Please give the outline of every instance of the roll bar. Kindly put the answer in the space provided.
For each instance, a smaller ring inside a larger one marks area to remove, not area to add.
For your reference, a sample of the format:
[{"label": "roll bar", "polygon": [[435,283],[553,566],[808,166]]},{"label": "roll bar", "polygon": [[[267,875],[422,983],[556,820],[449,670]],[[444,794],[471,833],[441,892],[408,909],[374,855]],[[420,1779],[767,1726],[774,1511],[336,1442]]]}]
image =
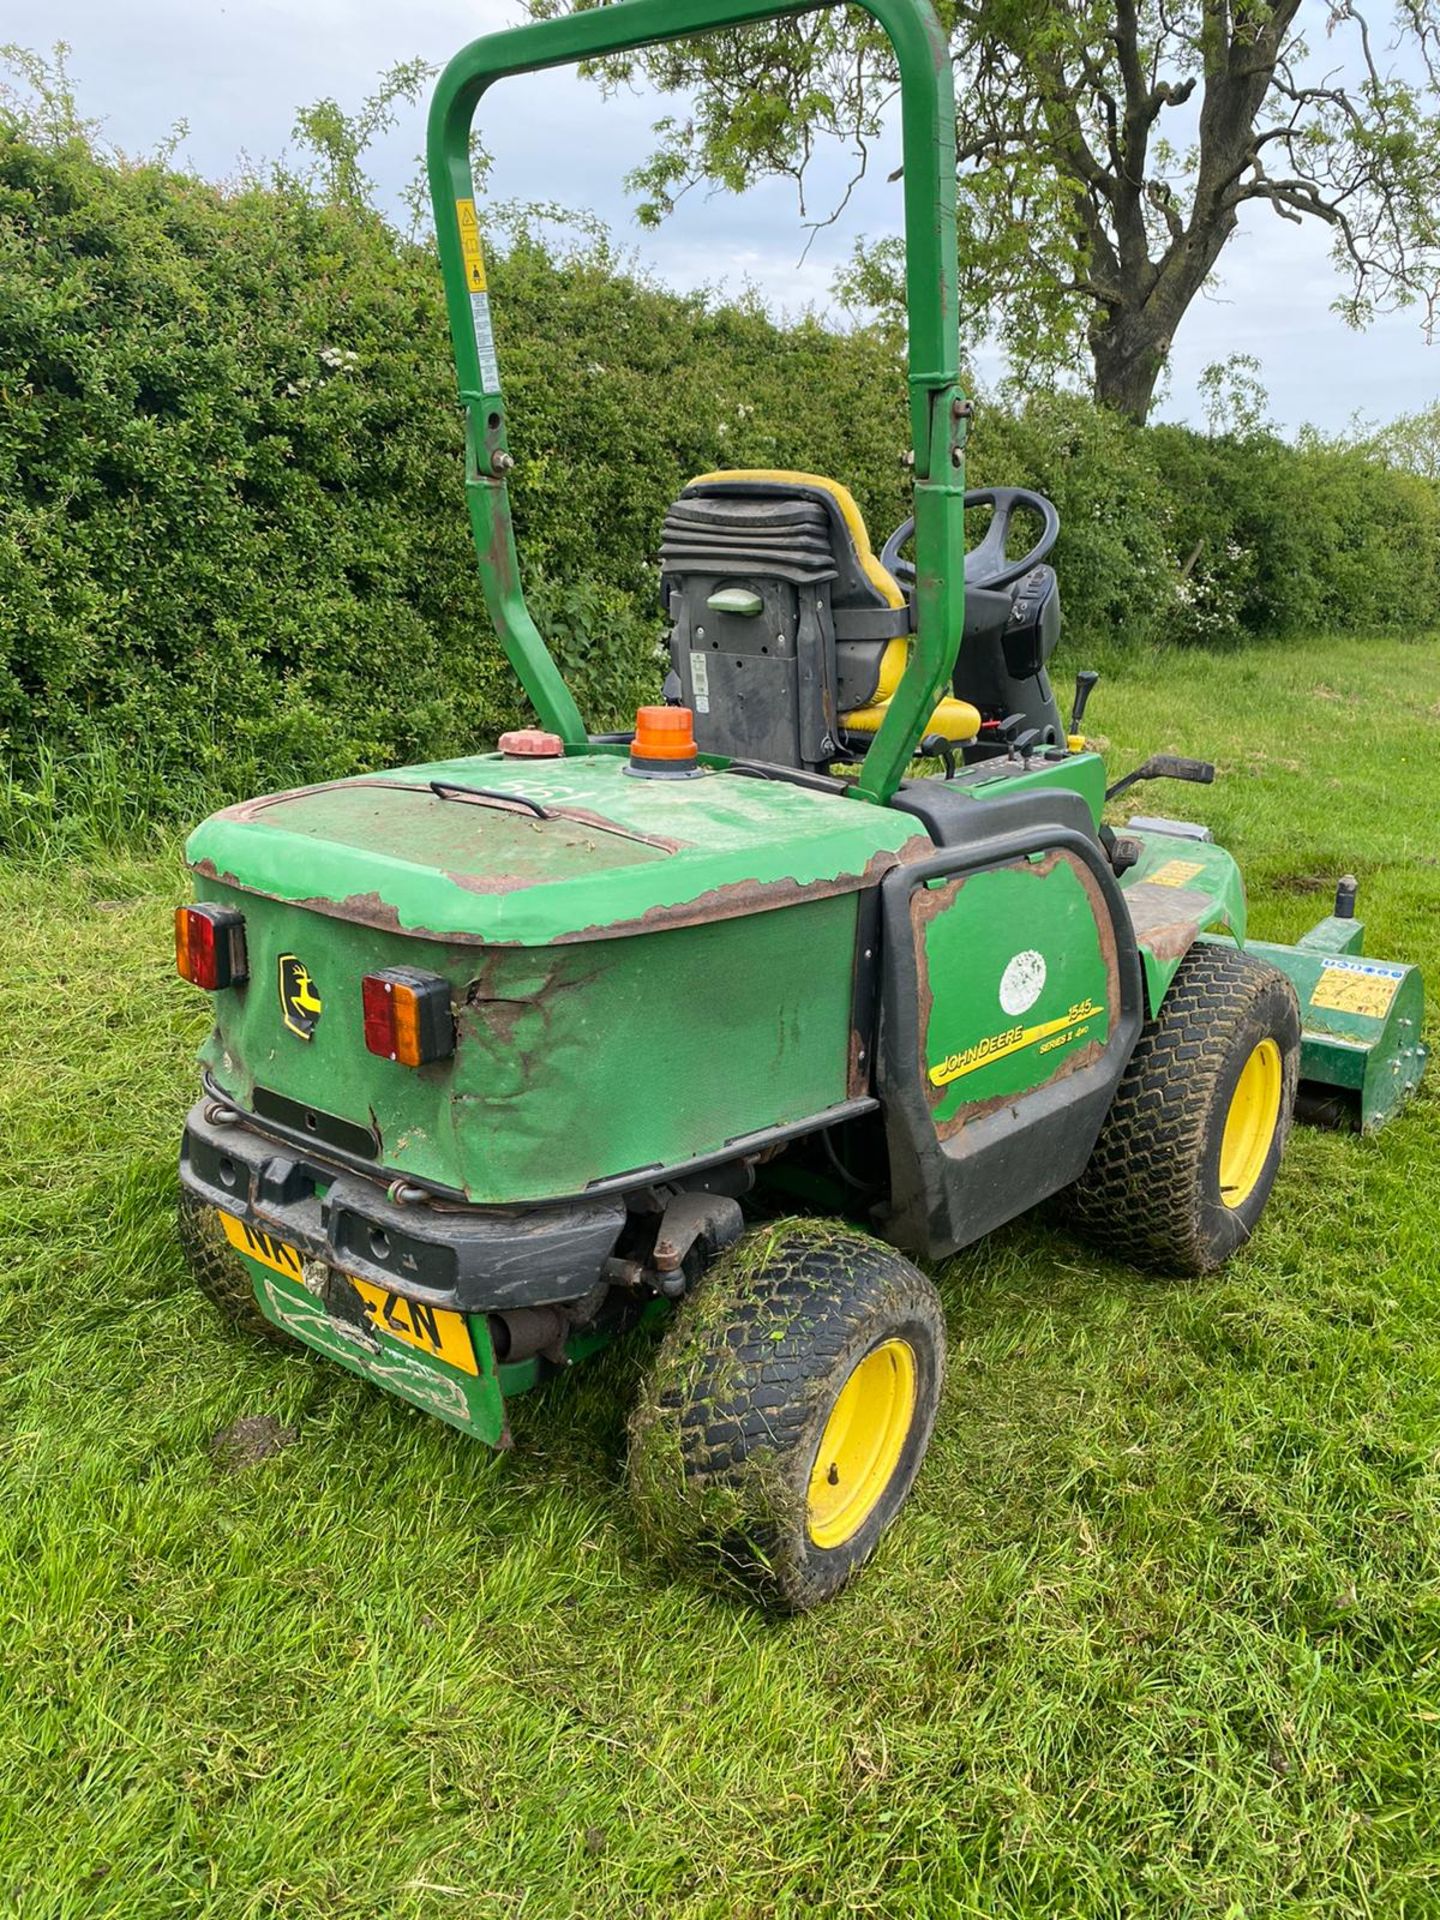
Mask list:
[{"label": "roll bar", "polygon": [[[576,750],[588,740],[577,706],[528,611],[521,584],[505,475],[511,467],[482,248],[476,221],[470,151],[472,121],[482,94],[500,77],[593,59],[728,26],[817,10],[814,0],[617,0],[608,4],[484,36],[457,53],[439,77],[428,118],[427,165],[461,401],[466,413],[466,489],[486,604],[510,661],[543,723]],[[959,383],[955,197],[955,100],[948,42],[928,0],[859,0],[890,37],[900,70],[909,352],[909,409],[915,473],[916,632],[907,667],[863,762],[855,795],[884,805],[905,776],[927,720],[950,680],[964,624],[964,445],[969,408]]]}]

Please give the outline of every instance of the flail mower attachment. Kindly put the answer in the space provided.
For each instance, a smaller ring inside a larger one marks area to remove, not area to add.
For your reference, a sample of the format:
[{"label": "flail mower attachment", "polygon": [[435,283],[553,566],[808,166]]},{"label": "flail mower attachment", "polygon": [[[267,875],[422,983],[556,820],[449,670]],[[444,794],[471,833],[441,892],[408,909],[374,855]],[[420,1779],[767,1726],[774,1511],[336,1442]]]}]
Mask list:
[{"label": "flail mower attachment", "polygon": [[1357,881],[1347,874],[1338,883],[1334,910],[1291,946],[1250,940],[1246,947],[1279,967],[1294,984],[1302,1011],[1301,1085],[1296,1117],[1314,1124],[1376,1130],[1396,1114],[1420,1084],[1427,1050],[1422,1038],[1423,988],[1418,967],[1363,957],[1364,922],[1355,917]]}]

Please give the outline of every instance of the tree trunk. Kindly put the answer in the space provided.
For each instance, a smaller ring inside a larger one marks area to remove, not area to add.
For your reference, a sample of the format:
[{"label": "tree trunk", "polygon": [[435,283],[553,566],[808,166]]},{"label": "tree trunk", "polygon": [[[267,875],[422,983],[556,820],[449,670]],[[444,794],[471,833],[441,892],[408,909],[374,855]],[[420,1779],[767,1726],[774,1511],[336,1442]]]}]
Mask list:
[{"label": "tree trunk", "polygon": [[1117,287],[1090,322],[1088,338],[1094,369],[1094,398],[1138,425],[1145,425],[1177,328],[1211,272],[1236,224],[1235,210],[1218,194],[1202,199],[1185,231],[1177,233],[1162,259],[1154,264],[1142,250],[1123,253],[1117,263]]},{"label": "tree trunk", "polygon": [[1141,315],[1107,315],[1108,322],[1091,327],[1089,343],[1094,369],[1093,393],[1097,402],[1117,412],[1138,426],[1145,424],[1170,347],[1169,332]]}]

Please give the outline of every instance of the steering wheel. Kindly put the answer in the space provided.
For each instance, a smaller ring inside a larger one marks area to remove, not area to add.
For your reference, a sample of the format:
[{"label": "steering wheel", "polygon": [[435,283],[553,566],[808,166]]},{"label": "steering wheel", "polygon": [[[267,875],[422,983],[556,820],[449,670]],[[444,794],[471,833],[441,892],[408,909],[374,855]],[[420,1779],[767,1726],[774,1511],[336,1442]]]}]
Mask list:
[{"label": "steering wheel", "polygon": [[[990,505],[993,516],[979,545],[965,555],[964,574],[966,584],[997,590],[1014,584],[1051,552],[1060,531],[1060,517],[1053,503],[1035,491],[1018,488],[993,488],[968,491],[964,496],[965,509]],[[900,551],[913,535],[916,520],[911,516],[887,539],[880,561],[904,587],[913,587],[916,577],[914,563],[899,559]],[[1042,521],[1041,537],[1020,560],[1008,561],[1006,555],[1011,521],[1018,508],[1033,511]]]}]

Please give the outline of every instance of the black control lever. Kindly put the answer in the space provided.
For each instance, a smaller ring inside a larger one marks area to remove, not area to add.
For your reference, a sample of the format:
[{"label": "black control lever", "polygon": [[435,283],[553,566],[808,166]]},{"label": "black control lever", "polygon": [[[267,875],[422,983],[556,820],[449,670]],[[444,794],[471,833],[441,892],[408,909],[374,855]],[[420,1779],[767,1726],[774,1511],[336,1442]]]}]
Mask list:
[{"label": "black control lever", "polygon": [[1082,670],[1076,673],[1074,702],[1067,731],[1071,737],[1079,733],[1085,709],[1089,698],[1101,676],[1097,670]]},{"label": "black control lever", "polygon": [[1108,826],[1102,825],[1099,830],[1099,836],[1112,868],[1118,878],[1137,864],[1142,855],[1143,849],[1140,841],[1130,836],[1118,835]]},{"label": "black control lever", "polygon": [[1139,767],[1106,789],[1106,799],[1110,800],[1140,781],[1165,778],[1210,785],[1215,779],[1214,764],[1170,754],[1157,754],[1150,757]]},{"label": "black control lever", "polygon": [[954,745],[942,735],[928,735],[923,737],[917,750],[919,757],[939,757],[944,767],[944,779],[953,780],[957,771]]}]

